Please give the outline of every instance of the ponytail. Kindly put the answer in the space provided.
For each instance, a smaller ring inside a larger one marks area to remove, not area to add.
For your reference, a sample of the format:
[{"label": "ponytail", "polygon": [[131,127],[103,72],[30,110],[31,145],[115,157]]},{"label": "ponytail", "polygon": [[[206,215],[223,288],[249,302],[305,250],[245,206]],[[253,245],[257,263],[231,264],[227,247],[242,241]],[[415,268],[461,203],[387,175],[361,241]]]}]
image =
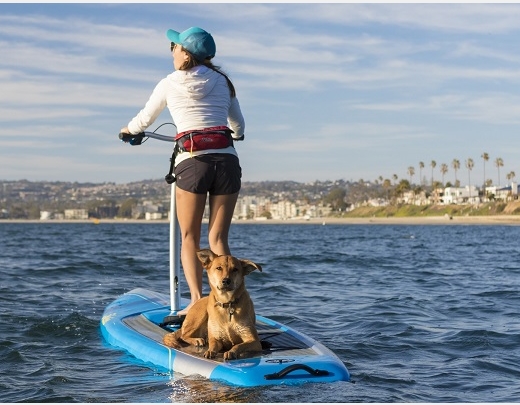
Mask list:
[{"label": "ponytail", "polygon": [[230,93],[231,98],[237,97],[236,96],[236,92],[233,84],[227,75],[222,72],[220,68],[220,67],[213,65],[211,61],[209,60],[205,60],[204,64],[205,66],[222,75],[226,80]]},{"label": "ponytail", "polygon": [[203,65],[216,72],[220,74],[225,78],[232,98],[236,97],[236,92],[233,84],[227,75],[221,71],[220,67],[213,65],[210,59],[207,59],[202,62],[200,62],[189,52],[184,48],[181,49],[189,55],[189,57],[180,68],[180,70],[188,70],[194,67],[199,65]]}]

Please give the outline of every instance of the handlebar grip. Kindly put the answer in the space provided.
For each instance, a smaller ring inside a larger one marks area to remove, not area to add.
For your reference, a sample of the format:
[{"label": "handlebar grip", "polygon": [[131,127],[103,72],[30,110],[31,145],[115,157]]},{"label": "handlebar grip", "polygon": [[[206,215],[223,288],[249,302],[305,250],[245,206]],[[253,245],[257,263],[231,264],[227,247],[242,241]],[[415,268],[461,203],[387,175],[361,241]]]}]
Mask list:
[{"label": "handlebar grip", "polygon": [[123,133],[119,133],[119,139],[123,141],[124,142],[129,143],[132,145],[139,145],[141,144],[143,139],[146,135],[142,132],[138,134]]},{"label": "handlebar grip", "polygon": [[124,141],[128,141],[134,138],[139,137],[144,137],[144,133],[135,134],[125,133],[119,133],[119,139]]}]

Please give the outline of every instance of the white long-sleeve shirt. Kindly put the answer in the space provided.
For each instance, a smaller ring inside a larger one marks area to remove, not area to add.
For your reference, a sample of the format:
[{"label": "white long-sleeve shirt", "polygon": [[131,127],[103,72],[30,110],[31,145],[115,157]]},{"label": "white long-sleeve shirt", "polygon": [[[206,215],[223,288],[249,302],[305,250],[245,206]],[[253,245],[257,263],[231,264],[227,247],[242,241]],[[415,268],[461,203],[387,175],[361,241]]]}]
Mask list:
[{"label": "white long-sleeve shirt", "polygon": [[[231,97],[227,81],[223,75],[205,66],[201,65],[187,71],[181,70],[175,71],[159,82],[142,110],[128,124],[129,133],[136,134],[143,131],[151,125],[163,110],[167,106],[179,133],[186,131],[195,130],[218,126],[227,126],[234,131],[233,138],[240,138],[244,133],[245,123],[237,97]],[[209,149],[190,153],[186,152],[181,153],[176,157],[175,166],[188,157],[209,153],[229,153],[237,155],[236,150],[232,147],[220,149]]]}]

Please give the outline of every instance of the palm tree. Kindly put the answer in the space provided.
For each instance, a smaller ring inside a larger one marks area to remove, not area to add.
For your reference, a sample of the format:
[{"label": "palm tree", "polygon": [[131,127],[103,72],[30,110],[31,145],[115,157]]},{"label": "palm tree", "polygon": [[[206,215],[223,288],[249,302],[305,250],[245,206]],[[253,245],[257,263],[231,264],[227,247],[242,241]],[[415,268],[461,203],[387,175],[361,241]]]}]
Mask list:
[{"label": "palm tree", "polygon": [[465,163],[465,165],[468,170],[468,175],[469,193],[469,199],[471,203],[471,184],[470,173],[474,166],[474,162],[473,159],[469,158],[468,158]]},{"label": "palm tree", "polygon": [[420,178],[420,185],[424,184],[423,183],[422,174],[422,168],[423,170],[425,166],[424,162],[420,161],[419,164],[420,174],[419,172]]},{"label": "palm tree", "polygon": [[483,164],[484,170],[484,185],[486,181],[486,175],[485,166],[487,161],[489,161],[489,154],[485,152],[481,155],[481,157],[485,163]]},{"label": "palm tree", "polygon": [[398,177],[397,174],[393,174],[392,179],[393,177],[394,183],[395,184],[397,184]]},{"label": "palm tree", "polygon": [[444,177],[445,175],[448,171],[448,165],[444,163],[442,163],[440,167],[440,171],[442,175],[442,185],[444,188]]},{"label": "palm tree", "polygon": [[495,166],[497,167],[498,173],[498,182],[497,186],[500,186],[500,167],[503,167],[504,165],[503,159],[501,158],[496,158],[495,161]]},{"label": "palm tree", "polygon": [[[517,193],[517,189],[514,193],[513,190],[513,184],[512,180],[513,180],[515,176],[515,172],[513,170],[506,175],[507,180],[510,181],[511,181],[511,195],[516,195]],[[516,188],[518,188],[517,185]]]},{"label": "palm tree", "polygon": [[439,201],[439,196],[438,189],[444,186],[437,181],[435,181],[433,186],[434,190],[434,202],[437,204]]},{"label": "palm tree", "polygon": [[460,168],[460,161],[457,159],[453,159],[452,164],[453,170],[454,168],[455,180],[455,185],[457,185],[457,170],[461,169]]},{"label": "palm tree", "polygon": [[412,178],[415,173],[415,170],[413,166],[411,166],[409,167],[408,168],[407,174],[408,173],[410,177],[410,186],[412,183]]},{"label": "palm tree", "polygon": [[383,188],[386,192],[386,197],[388,201],[389,199],[389,190],[391,187],[391,180],[389,179],[384,179],[383,183],[382,181],[382,186]]},{"label": "palm tree", "polygon": [[397,196],[398,195],[403,195],[404,193],[405,192],[411,190],[411,186],[407,179],[401,179],[395,190]]},{"label": "palm tree", "polygon": [[432,170],[431,175],[431,180],[432,190],[433,188],[433,184],[434,180],[433,175],[433,170],[436,166],[436,163],[433,159],[430,164]]},{"label": "palm tree", "polygon": [[507,181],[508,179],[511,183],[511,195],[517,195],[518,193],[518,185],[515,186],[516,190],[514,192],[513,189],[513,180],[514,180],[516,175],[515,172],[511,171],[507,174]]}]

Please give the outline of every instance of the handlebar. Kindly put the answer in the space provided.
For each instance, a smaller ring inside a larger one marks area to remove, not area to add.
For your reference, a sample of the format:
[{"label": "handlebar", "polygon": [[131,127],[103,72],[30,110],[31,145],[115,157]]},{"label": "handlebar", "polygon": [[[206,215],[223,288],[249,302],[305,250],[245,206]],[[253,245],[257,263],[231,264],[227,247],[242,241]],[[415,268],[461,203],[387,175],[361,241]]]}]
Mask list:
[{"label": "handlebar", "polygon": [[[151,138],[163,141],[170,142],[175,142],[175,136],[170,136],[158,134],[154,132],[145,131],[137,134],[119,133],[119,139],[126,143],[129,143],[134,146],[142,143],[145,138]],[[244,134],[239,138],[234,138],[233,141],[244,141]]]},{"label": "handlebar", "polygon": [[[175,136],[168,136],[159,134],[152,132],[145,131],[137,134],[123,133],[119,133],[119,138],[120,140],[133,146],[140,145],[144,142],[145,139],[152,138],[163,141],[170,142],[175,142]],[[176,145],[170,161],[170,169],[169,173],[165,177],[165,179],[168,184],[173,184],[176,180],[173,174],[173,167],[175,159],[176,153],[178,150]],[[244,134],[239,138],[235,138],[234,141],[244,141]]]}]

